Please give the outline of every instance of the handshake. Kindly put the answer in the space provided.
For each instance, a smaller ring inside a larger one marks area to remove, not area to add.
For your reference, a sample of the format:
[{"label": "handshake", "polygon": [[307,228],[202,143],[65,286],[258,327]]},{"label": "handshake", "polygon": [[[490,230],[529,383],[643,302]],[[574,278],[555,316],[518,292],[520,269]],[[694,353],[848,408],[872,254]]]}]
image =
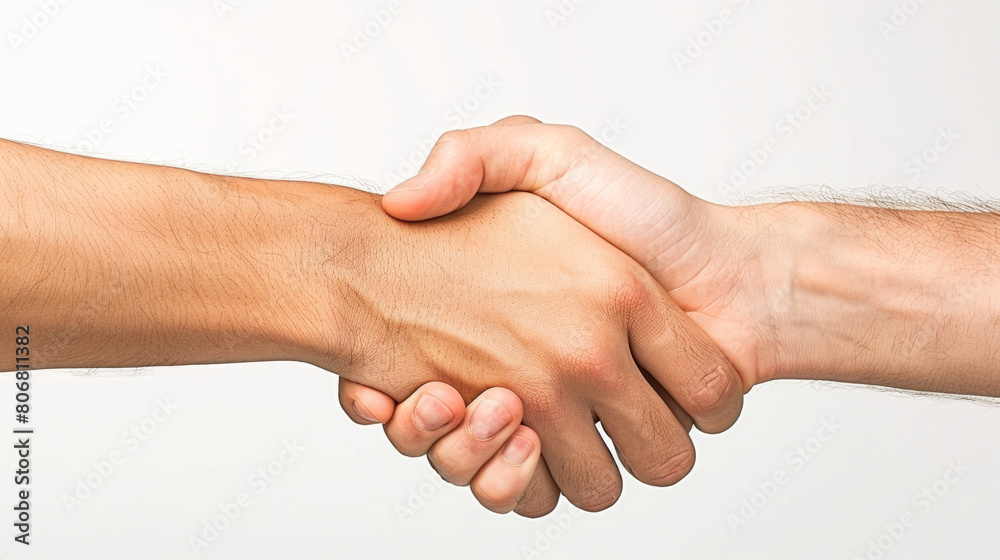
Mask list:
[{"label": "handshake", "polygon": [[480,503],[494,511],[540,517],[553,509],[561,493],[581,509],[596,511],[614,504],[622,488],[621,476],[595,425],[600,422],[628,474],[649,485],[672,485],[689,473],[696,456],[688,431],[721,432],[738,420],[744,395],[756,384],[780,378],[817,379],[947,393],[1000,396],[1000,220],[991,208],[954,207],[931,199],[923,210],[896,210],[886,200],[864,205],[804,201],[732,207],[711,204],[619,156],[576,128],[544,124],[527,117],[509,117],[490,126],[446,133],[433,148],[421,172],[382,196],[325,184],[206,175],[181,169],[87,158],[0,140],[0,188],[9,204],[0,209],[0,267],[22,273],[0,276],[1,328],[26,334],[6,355],[27,355],[29,326],[31,368],[143,366],[271,360],[302,360],[341,374],[340,404],[357,423],[382,423],[395,448],[409,456],[426,455],[448,482],[470,486]]},{"label": "handshake", "polygon": [[[582,510],[597,511],[613,505],[622,490],[621,476],[595,425],[600,421],[626,471],[642,482],[660,487],[677,483],[696,461],[689,429],[718,433],[732,426],[741,412],[743,395],[756,384],[779,378],[813,378],[947,392],[997,395],[996,358],[969,344],[977,296],[961,303],[947,294],[973,285],[978,261],[996,263],[996,253],[970,251],[954,236],[928,234],[928,228],[940,223],[971,234],[981,216],[943,212],[911,212],[829,203],[791,203],[736,207],[715,206],[617,155],[576,128],[543,124],[529,117],[510,117],[487,127],[445,133],[418,174],[386,194],[380,204],[389,215],[411,222],[403,272],[372,271],[369,279],[382,278],[381,297],[365,297],[363,306],[382,336],[361,344],[350,367],[342,368],[340,403],[355,423],[382,423],[391,442],[405,456],[424,455],[447,482],[470,486],[477,499],[490,510],[538,517],[553,510],[561,493]],[[997,233],[995,215],[984,229]],[[511,191],[531,193],[473,197]],[[413,393],[414,380],[429,381]],[[997,350],[992,334],[984,346]]]}]

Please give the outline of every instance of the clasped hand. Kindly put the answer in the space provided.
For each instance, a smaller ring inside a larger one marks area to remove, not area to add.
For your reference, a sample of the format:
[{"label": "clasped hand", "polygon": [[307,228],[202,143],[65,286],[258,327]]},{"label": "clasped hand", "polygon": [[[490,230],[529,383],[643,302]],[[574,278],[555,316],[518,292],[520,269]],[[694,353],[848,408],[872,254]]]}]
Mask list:
[{"label": "clasped hand", "polygon": [[[385,279],[386,300],[369,303],[372,324],[384,325],[384,337],[356,362],[364,365],[341,378],[341,405],[356,423],[383,423],[390,441],[406,456],[428,455],[432,465],[448,482],[470,486],[481,503],[491,510],[539,517],[553,509],[561,493],[582,510],[597,511],[611,506],[621,493],[622,479],[594,424],[599,421],[613,442],[623,466],[641,482],[659,486],[674,484],[692,469],[695,454],[688,432],[692,424],[710,434],[730,428],[740,414],[743,393],[773,370],[774,358],[763,345],[758,306],[743,289],[764,274],[751,266],[733,267],[747,251],[733,232],[741,220],[737,212],[696,199],[672,183],[618,156],[576,128],[542,124],[528,117],[511,117],[488,127],[445,133],[432,150],[421,172],[386,195],[381,202],[387,213],[406,222],[394,222],[394,240],[409,248],[412,264],[405,273],[382,270],[373,275]],[[516,190],[528,192],[474,197],[476,192],[497,193]],[[444,233],[450,237],[445,246],[430,242]]]}]

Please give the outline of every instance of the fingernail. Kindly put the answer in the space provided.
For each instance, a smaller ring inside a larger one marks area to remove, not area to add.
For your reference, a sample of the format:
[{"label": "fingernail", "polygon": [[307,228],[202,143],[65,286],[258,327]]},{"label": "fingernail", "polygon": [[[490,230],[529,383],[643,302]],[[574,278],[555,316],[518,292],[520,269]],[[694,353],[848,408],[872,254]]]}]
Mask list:
[{"label": "fingernail", "polygon": [[483,441],[491,439],[505,427],[511,423],[512,417],[507,409],[495,401],[488,399],[484,399],[476,408],[469,421],[469,430],[473,437]]},{"label": "fingernail", "polygon": [[438,398],[430,394],[426,394],[421,396],[414,409],[413,414],[413,421],[417,428],[425,432],[432,432],[437,430],[450,423],[454,417],[452,413],[444,403]]},{"label": "fingernail", "polygon": [[366,420],[376,423],[381,423],[360,401],[354,400],[353,405],[354,409],[357,414]]},{"label": "fingernail", "polygon": [[518,436],[513,436],[505,445],[502,455],[504,462],[511,466],[519,466],[526,462],[533,452],[534,448],[533,443],[525,438]]},{"label": "fingernail", "polygon": [[422,169],[413,176],[403,181],[386,193],[387,195],[395,193],[420,190],[424,187],[424,181],[416,180],[428,170]]}]

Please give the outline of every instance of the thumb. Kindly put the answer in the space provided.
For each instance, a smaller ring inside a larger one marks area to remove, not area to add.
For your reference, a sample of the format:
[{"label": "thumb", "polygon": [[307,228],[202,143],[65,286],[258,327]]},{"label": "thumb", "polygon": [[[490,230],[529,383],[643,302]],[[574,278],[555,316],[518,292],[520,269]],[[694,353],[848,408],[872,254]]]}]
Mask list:
[{"label": "thumb", "polygon": [[396,407],[396,401],[389,396],[375,389],[351,381],[341,376],[339,382],[339,398],[342,408],[354,422],[363,425],[375,423],[385,424],[391,418]]},{"label": "thumb", "polygon": [[383,197],[382,206],[387,213],[399,219],[413,221],[434,218],[454,211],[466,205],[481,187],[484,174],[481,161],[468,137],[472,136],[472,132],[463,130],[445,133],[432,149],[424,165],[416,175],[400,183]]},{"label": "thumb", "polygon": [[511,117],[485,127],[445,132],[432,149],[419,173],[396,186],[383,197],[382,204],[387,213],[401,220],[424,220],[444,215],[465,206],[477,192],[499,193],[513,190],[534,191],[552,182],[568,169],[571,154],[580,148],[579,138],[565,135],[565,127],[545,125],[526,117]]}]

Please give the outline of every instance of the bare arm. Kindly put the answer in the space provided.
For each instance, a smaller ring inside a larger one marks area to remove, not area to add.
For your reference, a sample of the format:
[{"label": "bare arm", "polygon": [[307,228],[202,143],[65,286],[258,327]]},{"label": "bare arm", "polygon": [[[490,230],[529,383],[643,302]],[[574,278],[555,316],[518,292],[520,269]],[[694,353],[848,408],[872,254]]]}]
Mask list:
[{"label": "bare arm", "polygon": [[[339,186],[213,176],[164,167],[86,158],[4,141],[0,143],[0,189],[7,203],[0,210],[0,313],[1,352],[12,359],[20,346],[14,336],[17,326],[29,327],[32,368],[142,366],[261,360],[295,360],[308,362],[377,388],[400,401],[424,383],[439,380],[459,388],[466,403],[489,386],[507,386],[525,401],[488,399],[471,404],[486,411],[495,442],[508,440],[523,419],[546,443],[543,462],[538,441],[522,440],[519,459],[535,490],[531,500],[493,505],[535,516],[552,508],[560,491],[581,508],[602,509],[617,500],[621,477],[593,422],[599,418],[637,479],[656,485],[673,484],[690,470],[695,455],[687,433],[691,416],[704,430],[721,431],[737,419],[743,398],[738,376],[722,354],[637,263],[549,204],[527,194],[478,197],[462,213],[418,224],[401,223],[381,212],[379,197]],[[448,431],[461,423],[461,409],[442,407],[433,430]],[[691,415],[678,419],[661,396],[666,386]]]},{"label": "bare arm", "polygon": [[[290,281],[306,288],[317,280],[307,267],[317,256],[310,245],[296,242],[310,232],[315,220],[293,219],[295,199],[311,186],[257,181],[234,181],[179,169],[92,159],[0,140],[0,172],[6,204],[0,212],[0,260],[6,272],[0,278],[2,333],[13,332],[16,325],[31,325],[32,367],[113,367],[290,359],[301,351],[309,329],[319,327],[333,340],[340,339],[335,315],[324,325],[306,325],[303,304],[285,288]],[[345,190],[343,204],[362,204],[363,194]],[[1,343],[6,356],[14,355],[13,338],[5,335]],[[347,246],[353,236],[346,232],[338,242]],[[351,223],[331,212],[343,229]]]},{"label": "bare arm", "polygon": [[1000,396],[1000,237],[1000,216],[992,213],[899,210],[826,203],[789,203],[750,210],[768,215],[786,241],[772,258],[779,273],[787,301],[778,300],[781,291],[773,292],[777,344],[784,350],[774,377],[813,378],[939,392]]}]

